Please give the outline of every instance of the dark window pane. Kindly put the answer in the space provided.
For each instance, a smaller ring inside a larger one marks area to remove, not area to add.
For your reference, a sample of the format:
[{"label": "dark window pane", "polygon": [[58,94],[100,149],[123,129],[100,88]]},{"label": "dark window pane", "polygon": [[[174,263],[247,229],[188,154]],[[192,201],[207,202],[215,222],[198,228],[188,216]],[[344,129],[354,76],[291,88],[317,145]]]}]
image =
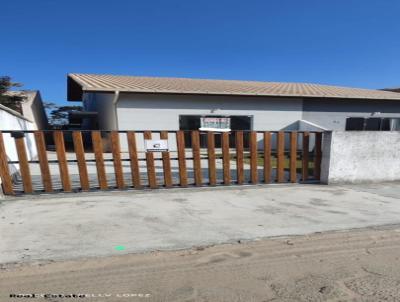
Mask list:
[{"label": "dark window pane", "polygon": [[368,118],[366,121],[366,125],[365,130],[370,131],[379,131],[381,126],[381,118]]},{"label": "dark window pane", "polygon": [[180,116],[179,127],[180,125],[180,130],[198,130],[200,127],[200,115],[184,115]]},{"label": "dark window pane", "polygon": [[231,116],[231,129],[234,130],[251,130],[251,116]]},{"label": "dark window pane", "polygon": [[[182,130],[198,130],[200,127],[200,115],[181,115],[179,118],[179,129]],[[187,148],[191,147],[191,136],[190,132],[185,132],[184,135],[185,143],[185,147]]]},{"label": "dark window pane", "polygon": [[390,131],[391,129],[390,123],[391,125],[390,119],[386,118],[384,118],[383,120],[382,118],[381,125],[381,130],[384,131]]},{"label": "dark window pane", "polygon": [[358,130],[359,131],[364,129],[364,123],[365,119],[363,118],[347,118],[346,123],[346,130],[349,131],[354,131]]}]

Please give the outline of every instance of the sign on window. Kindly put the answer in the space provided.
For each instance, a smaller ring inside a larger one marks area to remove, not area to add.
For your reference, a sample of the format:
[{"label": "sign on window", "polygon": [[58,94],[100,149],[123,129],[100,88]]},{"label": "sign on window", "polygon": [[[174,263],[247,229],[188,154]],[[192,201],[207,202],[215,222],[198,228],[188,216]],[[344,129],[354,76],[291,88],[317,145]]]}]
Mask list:
[{"label": "sign on window", "polygon": [[228,117],[201,117],[201,128],[198,130],[207,131],[230,131],[230,118]]}]

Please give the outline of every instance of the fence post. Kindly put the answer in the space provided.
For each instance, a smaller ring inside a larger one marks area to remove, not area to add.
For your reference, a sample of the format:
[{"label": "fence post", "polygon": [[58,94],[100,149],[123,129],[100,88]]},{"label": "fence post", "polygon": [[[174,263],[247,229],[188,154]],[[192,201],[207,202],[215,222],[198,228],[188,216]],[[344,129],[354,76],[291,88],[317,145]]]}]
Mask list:
[{"label": "fence post", "polygon": [[302,149],[303,147],[302,154],[303,152],[302,167],[302,181],[304,181],[308,180],[308,176],[309,158],[309,131],[308,133],[307,131],[303,133],[303,144]]},{"label": "fence post", "polygon": [[116,182],[118,189],[123,189],[125,186],[124,180],[123,171],[121,160],[121,154],[119,137],[119,133],[116,131],[112,131],[111,134],[111,145],[113,157],[114,170],[115,174]]},{"label": "fence post", "polygon": [[[172,179],[171,167],[170,160],[169,151],[163,151],[162,154],[163,169],[164,181],[165,187],[168,188],[172,187],[173,184]],[[168,140],[168,132],[166,131],[161,131],[160,135],[160,139],[167,140]]]},{"label": "fence post", "polygon": [[69,173],[67,160],[65,150],[64,136],[62,131],[55,131],[53,135],[54,135],[54,139],[59,167],[60,175],[63,188],[64,192],[68,192],[72,191]]},{"label": "fence post", "polygon": [[[157,188],[156,174],[155,170],[154,161],[154,156],[152,152],[147,152],[146,150],[146,161],[147,171],[148,177],[149,187],[153,189]],[[151,131],[145,131],[144,134],[144,139],[147,140],[151,139],[152,137]]]},{"label": "fence post", "polygon": [[4,194],[9,195],[15,195],[13,188],[12,178],[11,177],[8,166],[8,162],[7,155],[5,149],[3,135],[1,131],[0,132],[0,172],[1,184],[3,191]]},{"label": "fence post", "polygon": [[81,187],[83,191],[89,191],[90,189],[87,167],[86,163],[84,147],[82,139],[82,136],[80,131],[73,131],[72,135],[74,147],[74,149],[76,156],[78,166],[80,181]]},{"label": "fence post", "polygon": [[131,174],[133,185],[136,189],[137,189],[141,188],[140,171],[139,163],[138,159],[136,141],[135,132],[131,131],[128,131],[127,134],[128,147],[129,153],[131,170]]},{"label": "fence post", "polygon": [[100,189],[104,190],[108,189],[108,185],[106,175],[104,164],[103,151],[102,140],[100,131],[92,131],[92,139],[93,149],[95,157],[96,163],[97,172]]},{"label": "fence post", "polygon": [[195,185],[197,186],[201,186],[202,184],[202,173],[201,168],[200,147],[200,141],[199,132],[197,131],[192,131],[191,135],[192,139],[192,147],[193,161],[194,173]]},{"label": "fence post", "polygon": [[314,165],[314,176],[316,180],[320,180],[321,173],[321,169],[322,151],[322,132],[318,132],[316,133],[315,134],[315,146]]},{"label": "fence post", "polygon": [[280,183],[284,182],[285,180],[284,168],[285,160],[284,152],[285,146],[285,134],[283,131],[279,131],[277,135],[277,182]]},{"label": "fence post", "polygon": [[28,159],[24,140],[25,134],[23,133],[18,133],[18,136],[15,136],[15,144],[19,162],[20,172],[22,179],[25,194],[26,193],[33,193],[33,190],[31,176]]},{"label": "fence post", "polygon": [[294,131],[290,133],[290,181],[293,183],[297,182],[297,137],[298,133]]},{"label": "fence post", "polygon": [[271,171],[272,167],[271,162],[271,135],[269,131],[265,131],[264,134],[264,182],[266,183],[270,183],[271,179]]},{"label": "fence post", "polygon": [[207,135],[207,139],[208,159],[209,179],[210,185],[215,186],[216,184],[216,164],[215,159],[216,161],[215,154],[215,137],[213,132],[208,132]]},{"label": "fence post", "polygon": [[47,192],[53,192],[51,175],[50,172],[47,155],[46,148],[45,139],[42,131],[35,131],[34,134],[37,149],[38,153],[38,157],[43,185],[46,193]]},{"label": "fence post", "polygon": [[255,131],[251,131],[253,132],[250,132],[250,167],[251,183],[255,184],[258,182],[258,178],[257,159],[257,134]]},{"label": "fence post", "polygon": [[223,134],[222,132],[222,143],[223,163],[223,175],[224,183],[225,185],[229,185],[231,180],[230,173],[230,163],[229,144],[229,134],[228,132],[224,132]]},{"label": "fence post", "polygon": [[239,184],[243,184],[244,180],[244,163],[243,144],[243,131],[237,131],[236,134],[236,159],[237,179],[237,183]]},{"label": "fence post", "polygon": [[182,131],[177,131],[176,137],[177,141],[179,168],[180,186],[185,187],[187,186],[187,179],[186,162],[185,145],[184,132]]}]

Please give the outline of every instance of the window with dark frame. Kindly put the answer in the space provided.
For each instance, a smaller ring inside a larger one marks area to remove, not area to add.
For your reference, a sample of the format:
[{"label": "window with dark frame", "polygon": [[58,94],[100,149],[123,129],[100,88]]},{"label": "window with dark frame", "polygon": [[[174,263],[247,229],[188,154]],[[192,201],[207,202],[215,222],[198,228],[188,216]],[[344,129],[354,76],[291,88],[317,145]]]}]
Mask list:
[{"label": "window with dark frame", "polygon": [[[199,130],[202,126],[201,122],[202,118],[229,118],[230,126],[230,130],[234,131],[241,130],[252,130],[252,116],[226,115],[179,115],[179,130]],[[188,131],[185,135],[185,143],[186,147],[191,147],[191,136]],[[217,148],[221,148],[221,135],[215,135],[215,144]],[[249,135],[245,131],[244,136],[244,145],[245,147],[249,145]],[[202,147],[206,147],[206,137],[201,135],[200,142]],[[230,135],[230,146],[233,147],[235,146],[235,139],[234,135]]]},{"label": "window with dark frame", "polygon": [[345,130],[348,131],[400,131],[400,118],[379,118],[373,117],[369,118],[355,117],[351,117],[346,119],[346,126]]}]

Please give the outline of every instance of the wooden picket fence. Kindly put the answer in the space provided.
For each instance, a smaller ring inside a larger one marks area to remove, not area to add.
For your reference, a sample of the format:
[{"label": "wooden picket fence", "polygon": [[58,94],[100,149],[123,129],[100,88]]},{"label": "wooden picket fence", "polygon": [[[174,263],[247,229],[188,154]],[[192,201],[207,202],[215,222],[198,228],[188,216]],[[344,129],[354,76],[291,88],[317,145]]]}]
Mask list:
[{"label": "wooden picket fence", "polygon": [[[0,174],[3,192],[8,195],[39,193],[70,192],[98,190],[186,187],[191,186],[209,186],[241,184],[316,182],[320,179],[322,132],[280,131],[241,131],[217,133],[213,132],[184,131],[3,131],[0,134]],[[168,140],[171,150],[160,152],[146,152],[138,147],[138,141],[155,138]],[[10,149],[9,140],[14,140],[16,159],[5,151]],[[37,157],[29,159],[29,146],[37,149]],[[126,150],[121,150],[121,139],[125,139]],[[13,164],[19,166],[18,172],[12,171]],[[27,139],[32,137],[32,142]]]}]

